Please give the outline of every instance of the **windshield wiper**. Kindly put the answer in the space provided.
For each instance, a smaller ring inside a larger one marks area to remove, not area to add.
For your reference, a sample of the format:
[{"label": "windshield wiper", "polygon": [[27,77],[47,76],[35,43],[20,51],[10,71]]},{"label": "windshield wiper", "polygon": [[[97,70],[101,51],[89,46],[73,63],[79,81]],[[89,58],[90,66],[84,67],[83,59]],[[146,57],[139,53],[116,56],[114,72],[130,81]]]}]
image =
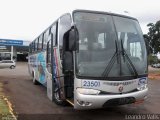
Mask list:
[{"label": "windshield wiper", "polygon": [[121,50],[123,58],[124,62],[125,60],[125,56],[133,70],[135,74],[136,79],[138,76],[137,70],[136,69],[128,55],[125,50],[123,46],[123,43],[121,38],[120,43],[121,41],[121,46],[122,52]]},{"label": "windshield wiper", "polygon": [[102,72],[102,76],[107,77],[113,66],[113,64],[114,64],[116,59],[115,59],[117,55],[117,63],[119,63],[119,58],[118,45],[116,39],[115,41],[116,51],[115,52],[108,64],[105,69],[103,73]]},{"label": "windshield wiper", "polygon": [[120,40],[121,44],[121,49],[122,49],[119,53],[118,49],[118,45],[116,40],[115,42],[116,50],[114,54],[106,67],[103,73],[102,74],[103,77],[108,77],[108,75],[110,72],[114,64],[116,59],[115,59],[117,55],[117,63],[119,64],[120,63],[121,65],[120,61],[119,57],[120,59],[119,55],[122,54],[123,58],[124,62],[126,57],[126,59],[130,65],[128,66],[132,66],[131,67],[130,71],[132,69],[134,73],[136,78],[138,77],[138,74],[136,69],[129,57],[125,50],[123,46],[122,39]]}]

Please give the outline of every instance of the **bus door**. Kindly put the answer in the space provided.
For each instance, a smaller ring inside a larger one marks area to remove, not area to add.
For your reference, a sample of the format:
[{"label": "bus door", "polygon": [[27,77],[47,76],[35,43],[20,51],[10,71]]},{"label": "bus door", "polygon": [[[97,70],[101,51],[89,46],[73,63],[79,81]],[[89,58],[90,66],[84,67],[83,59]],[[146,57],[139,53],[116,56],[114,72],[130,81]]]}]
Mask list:
[{"label": "bus door", "polygon": [[47,65],[46,63],[47,66],[45,67],[47,67],[46,72],[47,88],[47,94],[48,98],[52,101],[53,99],[52,94],[53,94],[52,90],[53,91],[52,87],[53,89],[52,85],[53,81],[52,83],[52,77],[51,66],[52,68],[51,61],[51,41],[50,39],[47,43],[47,47],[46,58]]},{"label": "bus door", "polygon": [[47,74],[48,72],[47,77],[47,94],[50,100],[57,102],[59,104],[60,101],[64,99],[63,88],[64,85],[63,84],[61,79],[63,79],[63,76],[61,72],[60,62],[61,62],[59,58],[60,57],[59,54],[59,50],[57,44],[57,23],[53,25],[50,30],[50,34],[48,38],[47,47]]},{"label": "bus door", "polygon": [[68,45],[68,33],[71,28],[71,24],[72,22],[70,14],[66,14],[60,18],[59,23],[59,47],[61,66],[61,70],[60,72],[63,77],[64,78],[61,78],[62,83],[64,87],[63,86],[64,97],[65,99],[72,98],[73,98],[74,84],[73,86],[74,82],[74,79],[72,75],[70,75],[70,73],[64,71],[64,67],[63,69],[64,65],[65,54],[67,51],[68,47],[67,43]]}]

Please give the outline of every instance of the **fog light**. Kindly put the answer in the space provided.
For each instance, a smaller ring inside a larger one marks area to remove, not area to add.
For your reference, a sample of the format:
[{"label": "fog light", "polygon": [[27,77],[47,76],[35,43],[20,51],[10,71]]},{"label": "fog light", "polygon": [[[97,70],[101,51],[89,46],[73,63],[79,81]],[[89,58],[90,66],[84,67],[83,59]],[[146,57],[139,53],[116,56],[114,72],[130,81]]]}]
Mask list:
[{"label": "fog light", "polygon": [[86,107],[87,106],[90,106],[92,104],[89,102],[85,102]]},{"label": "fog light", "polygon": [[147,98],[147,96],[145,96],[144,99],[145,101]]},{"label": "fog light", "polygon": [[88,102],[77,100],[77,103],[81,106],[91,106],[93,104],[90,102]]}]

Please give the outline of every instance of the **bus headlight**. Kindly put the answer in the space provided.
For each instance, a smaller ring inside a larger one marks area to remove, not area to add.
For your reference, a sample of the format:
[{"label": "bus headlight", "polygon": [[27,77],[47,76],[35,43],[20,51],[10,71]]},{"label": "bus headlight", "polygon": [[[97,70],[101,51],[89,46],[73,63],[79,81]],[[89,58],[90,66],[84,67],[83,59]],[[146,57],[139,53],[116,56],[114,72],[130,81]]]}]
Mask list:
[{"label": "bus headlight", "polygon": [[147,88],[147,78],[140,78],[139,80],[137,89],[139,90],[143,90]]},{"label": "bus headlight", "polygon": [[99,90],[91,89],[81,88],[77,88],[77,92],[81,93],[79,94],[90,95],[97,95],[101,92]]}]

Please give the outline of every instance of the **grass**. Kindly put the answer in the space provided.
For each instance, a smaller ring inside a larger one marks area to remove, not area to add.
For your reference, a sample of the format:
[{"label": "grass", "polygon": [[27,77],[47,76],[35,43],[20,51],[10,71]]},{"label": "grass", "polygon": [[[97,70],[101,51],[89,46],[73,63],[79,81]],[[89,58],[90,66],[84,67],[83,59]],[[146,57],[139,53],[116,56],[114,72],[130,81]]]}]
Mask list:
[{"label": "grass", "polygon": [[2,89],[3,87],[1,82],[0,85],[0,119],[3,120],[4,118],[4,120],[8,119],[12,120],[16,120],[16,118],[14,114],[13,113],[12,105],[9,101],[5,96]]}]

